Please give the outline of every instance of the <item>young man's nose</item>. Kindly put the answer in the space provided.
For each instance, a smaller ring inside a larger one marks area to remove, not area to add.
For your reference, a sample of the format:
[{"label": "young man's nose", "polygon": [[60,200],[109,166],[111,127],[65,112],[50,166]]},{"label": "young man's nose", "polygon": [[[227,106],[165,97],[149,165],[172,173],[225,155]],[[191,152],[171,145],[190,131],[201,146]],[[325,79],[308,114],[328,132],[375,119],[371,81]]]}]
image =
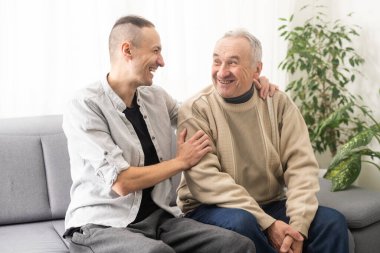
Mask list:
[{"label": "young man's nose", "polygon": [[164,67],[165,63],[162,55],[159,55],[158,60],[157,58],[157,62],[160,67]]}]

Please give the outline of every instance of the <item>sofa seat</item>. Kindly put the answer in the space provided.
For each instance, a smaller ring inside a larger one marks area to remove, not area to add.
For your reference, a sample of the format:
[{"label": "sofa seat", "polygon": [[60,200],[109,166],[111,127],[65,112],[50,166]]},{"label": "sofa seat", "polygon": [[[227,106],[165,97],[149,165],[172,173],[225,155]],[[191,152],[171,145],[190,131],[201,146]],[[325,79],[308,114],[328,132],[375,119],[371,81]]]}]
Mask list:
[{"label": "sofa seat", "polygon": [[368,190],[368,189],[352,186],[343,191],[335,192],[331,192],[331,181],[321,178],[320,183],[321,191],[317,194],[320,205],[328,206],[340,211],[345,217],[354,240],[355,250],[356,253],[371,253],[380,252],[380,192]]},{"label": "sofa seat", "polygon": [[0,247],[2,253],[8,252],[21,253],[27,252],[34,253],[48,252],[61,253],[69,253],[67,242],[61,237],[64,231],[64,220],[54,220],[48,221],[31,223],[0,226]]},{"label": "sofa seat", "polygon": [[63,238],[65,213],[70,200],[70,189],[71,183],[69,159],[66,139],[61,127],[62,121],[62,115],[46,116],[22,118],[0,119],[0,169],[1,173],[0,184],[0,253],[24,253],[33,252],[37,253],[50,252],[69,252],[67,244]]}]

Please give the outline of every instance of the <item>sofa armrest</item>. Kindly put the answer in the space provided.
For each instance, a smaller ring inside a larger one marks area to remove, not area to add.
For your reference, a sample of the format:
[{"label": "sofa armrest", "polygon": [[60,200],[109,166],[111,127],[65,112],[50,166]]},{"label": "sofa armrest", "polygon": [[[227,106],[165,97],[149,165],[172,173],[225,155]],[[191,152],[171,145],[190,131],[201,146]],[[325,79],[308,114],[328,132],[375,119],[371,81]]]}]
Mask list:
[{"label": "sofa armrest", "polygon": [[370,190],[354,186],[352,186],[343,191],[335,192],[331,192],[331,181],[320,177],[320,184],[321,190],[317,195],[320,205],[333,208],[341,212],[346,218],[349,228],[353,228],[356,229],[365,227],[380,221],[380,192]]}]

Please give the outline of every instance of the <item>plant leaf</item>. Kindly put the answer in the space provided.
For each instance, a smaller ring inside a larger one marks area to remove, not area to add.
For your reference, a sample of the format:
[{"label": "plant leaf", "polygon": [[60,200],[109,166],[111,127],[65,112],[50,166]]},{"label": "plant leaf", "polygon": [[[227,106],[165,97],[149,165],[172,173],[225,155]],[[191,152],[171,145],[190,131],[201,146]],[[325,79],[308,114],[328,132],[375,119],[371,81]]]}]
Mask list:
[{"label": "plant leaf", "polygon": [[[327,8],[322,5],[311,4],[303,6],[302,10],[308,7],[313,8],[314,14],[299,25],[292,24],[294,15],[289,18],[287,23],[281,23],[278,28],[280,36],[288,43],[288,47],[285,59],[279,64],[280,68],[289,74],[291,82],[287,86],[286,91],[290,91],[292,97],[299,107],[307,125],[312,146],[315,152],[321,153],[328,150],[335,155],[339,146],[357,133],[368,127],[368,118],[377,123],[369,111],[361,110],[362,114],[358,114],[361,104],[359,96],[350,92],[347,88],[348,84],[357,80],[356,74],[360,74],[359,66],[365,61],[355,50],[352,46],[353,39],[360,34],[355,31],[361,27],[346,25],[340,20],[330,21],[325,14]],[[343,152],[335,160],[336,164],[341,160],[347,158],[347,154],[352,151]],[[367,139],[376,138],[380,143],[380,134],[371,136]]]},{"label": "plant leaf", "polygon": [[313,137],[311,141],[312,141],[317,137],[321,136],[327,128],[333,128],[331,129],[338,127],[343,121],[346,117],[345,115],[344,117],[344,113],[346,113],[348,109],[352,107],[354,105],[350,103],[340,108],[332,113],[324,120],[319,124],[318,123],[317,128],[314,132]]},{"label": "plant leaf", "polygon": [[355,181],[360,173],[361,169],[361,162],[360,155],[353,155],[347,159],[342,161],[334,167],[328,170],[324,177],[332,180],[332,186],[331,191],[338,191],[346,189],[349,186]]},{"label": "plant leaf", "polygon": [[348,156],[351,152],[352,151],[361,147],[363,147],[369,144],[374,136],[380,133],[380,125],[376,124],[359,133],[354,136],[338,149],[337,153],[334,157],[330,164],[329,169],[333,167],[334,167]]}]

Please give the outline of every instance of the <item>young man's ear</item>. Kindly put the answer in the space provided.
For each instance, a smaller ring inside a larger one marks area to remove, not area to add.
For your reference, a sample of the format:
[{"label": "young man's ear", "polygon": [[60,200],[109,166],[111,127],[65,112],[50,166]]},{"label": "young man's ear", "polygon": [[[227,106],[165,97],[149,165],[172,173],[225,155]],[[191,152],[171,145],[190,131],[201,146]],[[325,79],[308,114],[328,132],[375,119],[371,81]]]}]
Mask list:
[{"label": "young man's ear", "polygon": [[130,58],[132,57],[131,52],[131,43],[127,41],[123,43],[121,48],[123,56],[126,57]]},{"label": "young man's ear", "polygon": [[255,71],[253,75],[253,79],[258,80],[259,80],[260,75],[262,70],[262,62],[259,62],[255,64]]}]

